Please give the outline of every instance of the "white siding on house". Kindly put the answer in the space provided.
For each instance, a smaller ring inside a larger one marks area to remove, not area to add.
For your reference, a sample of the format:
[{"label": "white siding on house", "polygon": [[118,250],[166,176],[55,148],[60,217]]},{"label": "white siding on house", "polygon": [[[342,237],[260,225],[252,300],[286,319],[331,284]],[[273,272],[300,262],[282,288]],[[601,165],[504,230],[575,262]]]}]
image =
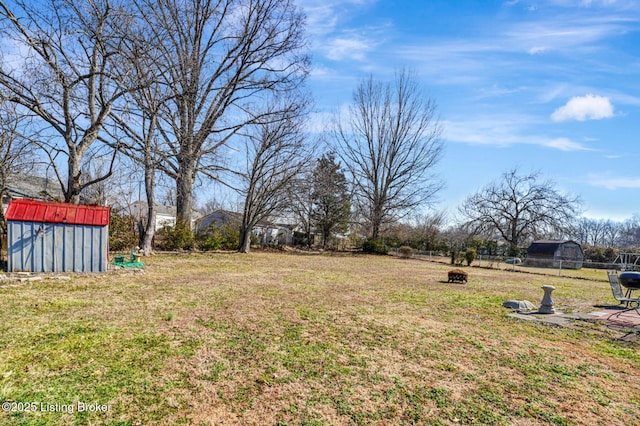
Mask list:
[{"label": "white siding on house", "polygon": [[155,229],[156,231],[161,229],[167,226],[173,227],[176,223],[176,218],[177,217],[168,215],[160,214],[156,214]]}]

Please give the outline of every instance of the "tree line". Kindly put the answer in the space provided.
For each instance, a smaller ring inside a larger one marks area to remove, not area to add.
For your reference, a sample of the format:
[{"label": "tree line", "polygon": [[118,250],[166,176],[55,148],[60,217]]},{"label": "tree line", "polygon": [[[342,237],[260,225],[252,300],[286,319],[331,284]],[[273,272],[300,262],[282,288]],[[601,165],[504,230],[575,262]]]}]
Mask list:
[{"label": "tree line", "polygon": [[[140,171],[148,208],[146,228],[142,229],[142,249],[151,251],[158,180],[173,183],[178,228],[191,228],[195,183],[214,183],[235,192],[242,199],[239,251],[249,251],[251,229],[263,219],[304,209],[292,207],[305,202],[312,206],[305,220],[319,230],[324,246],[330,235],[356,221],[372,239],[378,239],[382,228],[432,200],[440,185],[431,172],[441,153],[440,129],[434,101],[420,91],[414,75],[402,69],[391,84],[365,78],[355,90],[351,109],[328,127],[326,144],[310,140],[304,129],[312,104],[304,83],[310,69],[304,14],[292,0],[135,0],[43,1],[0,1],[0,33],[4,42],[0,66],[0,107],[4,112],[2,124],[3,142],[12,140],[16,163],[6,165],[5,172],[19,167],[26,154],[58,180],[65,202],[78,203],[96,194],[106,197],[99,188],[116,174],[118,163]],[[315,162],[323,171],[314,170],[314,188],[305,188],[308,165]],[[316,146],[329,154],[319,157]]]},{"label": "tree line", "polygon": [[640,219],[635,217],[624,223],[581,218],[580,197],[557,190],[555,183],[535,172],[525,173],[514,167],[464,200],[453,220],[439,213],[415,216],[433,203],[443,184],[434,171],[443,151],[436,101],[423,91],[412,71],[398,70],[392,82],[366,77],[355,87],[349,108],[325,126],[322,138],[314,138],[304,129],[314,104],[305,84],[311,66],[305,33],[305,15],[292,0],[89,0],[83,3],[70,0],[0,0],[0,32],[3,42],[0,69],[0,195],[4,197],[11,176],[42,167],[58,181],[65,202],[108,202],[109,189],[104,184],[129,168],[140,175],[138,191],[148,207],[146,225],[140,231],[142,249],[150,253],[154,236],[158,185],[170,183],[177,217],[175,230],[189,236],[194,208],[194,186],[210,187],[209,195],[216,196],[213,188],[224,188],[240,198],[237,250],[248,252],[253,228],[262,221],[285,216],[299,225],[306,244],[311,244],[313,233],[320,236],[319,244],[326,248],[333,235],[350,233],[368,239],[372,251],[383,251],[387,242],[411,244],[416,248],[457,247],[483,240],[489,252],[499,245],[507,255],[517,255],[530,240],[545,238],[571,238],[588,246],[640,246]]}]

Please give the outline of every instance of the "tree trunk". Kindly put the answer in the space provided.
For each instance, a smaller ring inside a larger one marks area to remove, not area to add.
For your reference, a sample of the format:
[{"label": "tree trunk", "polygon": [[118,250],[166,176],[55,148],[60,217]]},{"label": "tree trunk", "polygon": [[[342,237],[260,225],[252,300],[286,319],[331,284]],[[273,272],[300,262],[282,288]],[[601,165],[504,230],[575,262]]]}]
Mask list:
[{"label": "tree trunk", "polygon": [[374,220],[372,223],[372,240],[376,241],[379,237],[380,221],[379,222],[378,218],[374,218]]},{"label": "tree trunk", "polygon": [[512,229],[511,233],[510,250],[510,256],[514,256],[515,257],[518,253],[518,245],[519,241],[518,240],[517,227],[519,220],[519,218],[517,218],[512,221],[512,226],[511,224]]},{"label": "tree trunk", "polygon": [[312,224],[311,209],[309,209],[309,212],[306,217],[307,218],[305,226],[305,231],[308,249],[311,249],[313,245],[312,236]]},{"label": "tree trunk", "polygon": [[65,202],[75,204],[79,204],[80,200],[81,184],[81,171],[80,164],[79,160],[73,151],[69,153],[68,166],[68,174],[67,185],[65,193]]},{"label": "tree trunk", "polygon": [[156,223],[155,206],[150,206],[148,210],[148,219],[146,225],[144,229],[143,237],[141,243],[141,249],[146,257],[148,255],[153,254],[153,240],[155,233],[155,221]]},{"label": "tree trunk", "polygon": [[383,209],[382,203],[379,196],[376,196],[376,202],[375,200],[371,216],[372,238],[375,241],[379,239],[380,235],[380,228],[382,223]]},{"label": "tree trunk", "polygon": [[141,249],[145,255],[153,254],[153,240],[155,233],[156,212],[155,209],[155,170],[149,166],[151,162],[150,154],[147,150],[145,153],[145,190],[148,209],[147,214],[147,222],[141,241]]},{"label": "tree trunk", "polygon": [[326,250],[327,246],[327,242],[330,238],[331,234],[330,230],[326,229],[323,229],[323,250]]},{"label": "tree trunk", "polygon": [[240,239],[238,251],[241,253],[249,253],[250,251],[251,237],[251,228],[248,228],[243,226],[240,231]]},{"label": "tree trunk", "polygon": [[[4,210],[3,206],[0,206],[0,234],[6,234],[8,230],[7,223],[4,214]],[[3,200],[5,196],[6,192],[3,188],[1,191],[0,189],[0,200]],[[4,183],[5,179],[3,179]]]},{"label": "tree trunk", "polygon": [[193,201],[193,185],[194,165],[191,158],[184,159],[185,155],[180,162],[180,170],[176,180],[176,225],[179,224],[185,225],[186,229],[191,229],[191,224]]},{"label": "tree trunk", "polygon": [[306,227],[305,234],[306,232],[306,237],[307,245],[308,249],[311,249],[313,244],[312,238],[311,227],[310,222]]}]

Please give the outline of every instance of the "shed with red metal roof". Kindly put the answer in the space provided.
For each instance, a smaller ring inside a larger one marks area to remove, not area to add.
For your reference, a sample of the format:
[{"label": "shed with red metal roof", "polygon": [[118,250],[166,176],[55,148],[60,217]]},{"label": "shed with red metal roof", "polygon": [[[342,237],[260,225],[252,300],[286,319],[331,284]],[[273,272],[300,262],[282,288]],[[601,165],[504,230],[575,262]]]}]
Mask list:
[{"label": "shed with red metal roof", "polygon": [[24,199],[17,199],[10,202],[5,215],[8,227],[8,272],[22,271],[35,272],[106,272],[108,263],[109,207],[47,202]]}]

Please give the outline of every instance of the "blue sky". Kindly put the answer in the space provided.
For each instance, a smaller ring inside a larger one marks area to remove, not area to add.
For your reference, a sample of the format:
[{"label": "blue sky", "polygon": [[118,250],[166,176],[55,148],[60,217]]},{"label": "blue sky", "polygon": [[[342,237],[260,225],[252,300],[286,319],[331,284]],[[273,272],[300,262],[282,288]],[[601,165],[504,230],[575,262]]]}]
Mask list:
[{"label": "blue sky", "polygon": [[298,0],[307,15],[313,62],[309,85],[315,97],[316,109],[311,125],[319,130],[329,115],[350,103],[352,91],[360,81],[370,75],[379,80],[390,81],[402,66],[414,71],[425,90],[436,100],[443,128],[444,155],[437,169],[446,186],[440,194],[436,208],[453,216],[462,200],[515,166],[523,172],[539,171],[542,177],[553,179],[558,189],[578,195],[583,199],[584,215],[591,218],[623,220],[640,213],[640,14],[640,1],[610,0],[484,1]]}]

